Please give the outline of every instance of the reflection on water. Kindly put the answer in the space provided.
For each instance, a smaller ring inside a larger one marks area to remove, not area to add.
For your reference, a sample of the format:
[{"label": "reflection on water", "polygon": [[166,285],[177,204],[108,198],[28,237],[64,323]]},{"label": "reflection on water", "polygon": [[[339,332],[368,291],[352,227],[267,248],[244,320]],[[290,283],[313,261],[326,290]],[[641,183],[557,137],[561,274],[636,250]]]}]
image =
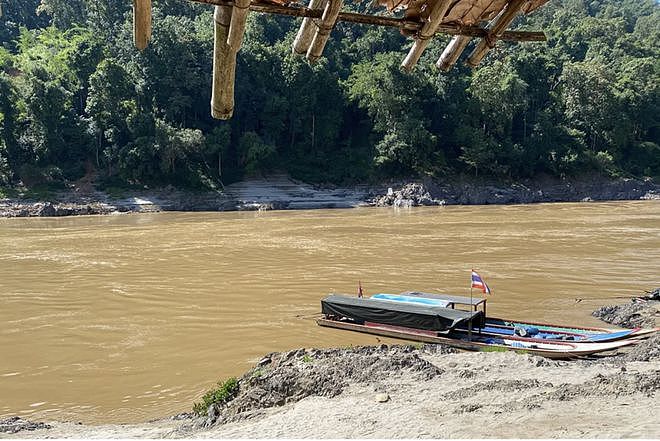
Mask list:
[{"label": "reflection on water", "polygon": [[405,210],[379,209],[248,213],[156,214],[55,219],[0,219],[0,417],[10,415],[96,422],[133,422],[189,410],[193,400],[217,380],[242,373],[266,352],[316,346],[342,346],[377,343],[375,337],[316,327],[313,319],[326,292],[354,292],[360,279],[367,294],[413,290],[468,295],[470,267],[478,268],[495,293],[489,298],[489,313],[500,316],[591,325],[600,323],[589,315],[596,306],[617,301],[606,297],[633,295],[660,285],[660,203],[646,202],[426,208]]}]

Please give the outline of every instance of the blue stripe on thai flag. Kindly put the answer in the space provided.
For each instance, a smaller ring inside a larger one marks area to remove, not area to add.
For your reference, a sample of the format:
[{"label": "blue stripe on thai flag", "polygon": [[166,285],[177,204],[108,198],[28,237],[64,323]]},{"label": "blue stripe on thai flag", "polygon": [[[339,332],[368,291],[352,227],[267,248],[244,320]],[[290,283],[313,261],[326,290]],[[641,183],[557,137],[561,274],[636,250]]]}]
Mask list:
[{"label": "blue stripe on thai flag", "polygon": [[483,293],[487,294],[491,294],[491,290],[485,282],[481,277],[476,271],[472,270],[471,279],[471,287],[481,289]]}]

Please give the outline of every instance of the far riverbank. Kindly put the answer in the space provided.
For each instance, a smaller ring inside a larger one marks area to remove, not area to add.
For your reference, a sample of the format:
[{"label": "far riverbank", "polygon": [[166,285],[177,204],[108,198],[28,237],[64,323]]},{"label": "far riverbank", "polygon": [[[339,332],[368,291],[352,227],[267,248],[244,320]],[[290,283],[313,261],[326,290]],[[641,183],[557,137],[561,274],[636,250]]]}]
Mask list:
[{"label": "far riverbank", "polygon": [[429,179],[410,181],[387,182],[379,185],[362,185],[342,187],[316,186],[297,181],[281,174],[270,177],[251,179],[228,185],[223,192],[193,192],[170,187],[157,189],[129,190],[109,194],[88,185],[80,186],[72,184],[68,190],[57,192],[41,198],[15,197],[0,198],[0,217],[49,217],[141,212],[182,211],[196,212],[209,211],[288,210],[297,209],[344,208],[379,206],[462,205],[522,204],[556,202],[578,202],[632,200],[660,200],[660,186],[651,180],[622,179],[616,180],[593,178],[572,181],[551,179],[505,183],[478,181],[474,179],[461,179],[441,182]]}]

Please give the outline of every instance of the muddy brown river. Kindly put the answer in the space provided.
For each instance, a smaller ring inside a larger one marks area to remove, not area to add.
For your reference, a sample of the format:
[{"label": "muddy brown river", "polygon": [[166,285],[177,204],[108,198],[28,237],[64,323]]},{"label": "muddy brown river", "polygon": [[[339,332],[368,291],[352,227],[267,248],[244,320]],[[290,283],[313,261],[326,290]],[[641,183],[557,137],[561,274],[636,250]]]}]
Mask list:
[{"label": "muddy brown river", "polygon": [[370,209],[232,213],[170,213],[67,218],[0,219],[0,417],[18,415],[26,418],[91,422],[138,422],[189,410],[194,400],[218,380],[241,374],[266,353],[296,348],[376,344],[377,337],[318,327],[314,322],[322,296],[331,292],[354,293],[360,279],[366,294],[412,290],[469,295],[470,268],[475,267],[490,285],[489,315],[598,326],[602,323],[589,315],[599,305],[626,301],[611,297],[635,295],[660,286],[660,202],[633,202],[398,209]]}]

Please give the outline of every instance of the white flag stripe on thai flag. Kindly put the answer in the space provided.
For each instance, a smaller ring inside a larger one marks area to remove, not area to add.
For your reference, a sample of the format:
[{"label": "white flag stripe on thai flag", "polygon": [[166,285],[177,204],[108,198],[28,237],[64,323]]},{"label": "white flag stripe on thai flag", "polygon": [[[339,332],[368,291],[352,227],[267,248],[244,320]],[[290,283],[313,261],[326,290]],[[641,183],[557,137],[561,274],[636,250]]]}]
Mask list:
[{"label": "white flag stripe on thai flag", "polygon": [[481,277],[476,271],[472,270],[471,279],[471,287],[481,289],[483,293],[487,294],[491,294],[491,290],[485,282]]}]

